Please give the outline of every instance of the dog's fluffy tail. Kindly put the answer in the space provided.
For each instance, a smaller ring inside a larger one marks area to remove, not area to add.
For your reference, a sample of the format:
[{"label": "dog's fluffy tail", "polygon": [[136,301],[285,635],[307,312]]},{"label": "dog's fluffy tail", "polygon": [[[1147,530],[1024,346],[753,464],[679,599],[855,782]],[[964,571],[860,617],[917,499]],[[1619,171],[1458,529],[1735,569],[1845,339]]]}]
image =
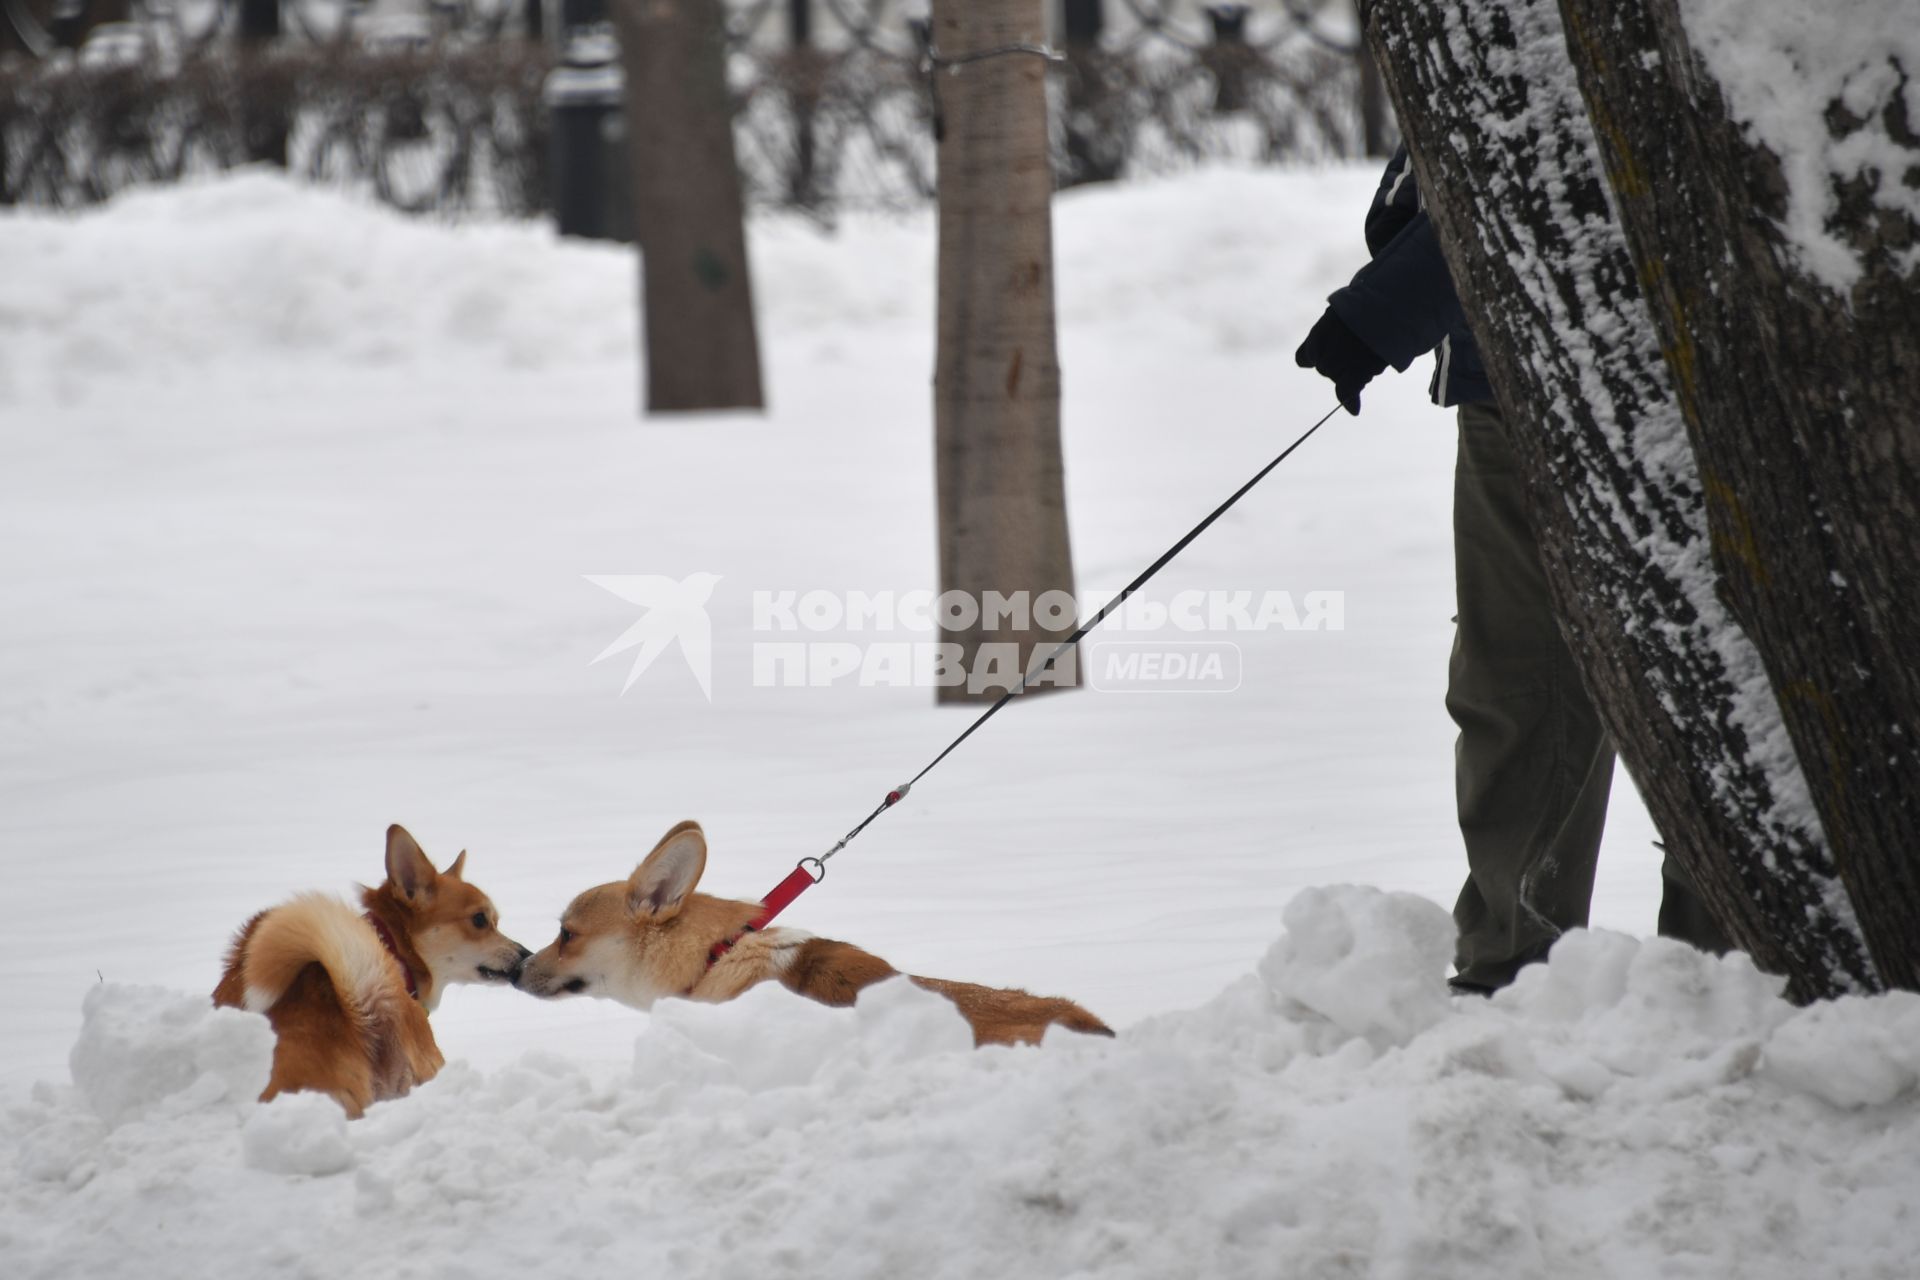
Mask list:
[{"label": "dog's fluffy tail", "polygon": [[396,983],[390,968],[396,963],[364,916],[339,899],[320,893],[304,893],[263,915],[245,938],[241,966],[245,1008],[264,1013],[280,1000],[308,965],[317,963],[324,968],[343,1007],[364,1025],[376,1022]]}]

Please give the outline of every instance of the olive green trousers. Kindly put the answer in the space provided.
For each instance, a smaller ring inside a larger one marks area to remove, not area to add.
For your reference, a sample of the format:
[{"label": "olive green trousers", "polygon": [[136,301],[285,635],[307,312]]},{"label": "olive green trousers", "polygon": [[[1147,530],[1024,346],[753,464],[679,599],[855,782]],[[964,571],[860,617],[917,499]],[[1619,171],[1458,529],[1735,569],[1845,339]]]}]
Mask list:
[{"label": "olive green trousers", "polygon": [[[1562,931],[1586,925],[1616,755],[1554,616],[1538,550],[1525,514],[1524,487],[1495,404],[1462,405],[1454,509],[1457,623],[1446,704],[1459,730],[1456,751],[1456,804],[1470,872],[1455,906],[1457,987],[1488,990],[1507,985],[1522,966],[1543,958]],[[1671,857],[1664,866],[1659,932],[1722,953],[1729,944]]]}]

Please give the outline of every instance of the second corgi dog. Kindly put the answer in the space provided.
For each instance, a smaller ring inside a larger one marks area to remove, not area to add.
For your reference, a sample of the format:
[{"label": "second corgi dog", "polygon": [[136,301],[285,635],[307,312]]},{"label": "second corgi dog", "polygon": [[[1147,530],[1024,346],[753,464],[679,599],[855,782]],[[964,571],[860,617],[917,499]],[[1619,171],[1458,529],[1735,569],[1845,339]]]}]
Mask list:
[{"label": "second corgi dog", "polygon": [[[744,927],[763,910],[760,903],[715,898],[693,892],[706,864],[706,842],[699,824],[689,821],[672,828],[628,879],[591,888],[574,899],[564,913],[557,939],[523,963],[515,985],[539,997],[592,994],[645,1010],[665,995],[721,1003],[764,981],[777,981],[796,993],[828,1005],[851,1005],[862,988],[898,974],[883,960],[852,945],[778,927],[748,933]],[[1114,1035],[1104,1023],[1072,1001],[958,982],[911,976],[911,981],[952,1001],[972,1027],[976,1045],[1038,1042],[1051,1024],[1094,1035]],[[732,940],[733,946],[714,959],[716,945]]]},{"label": "second corgi dog", "polygon": [[444,1063],[426,1019],[451,983],[512,981],[528,951],[497,929],[497,913],[486,895],[463,879],[465,851],[440,873],[407,831],[396,824],[387,830],[386,879],[378,888],[362,889],[360,910],[330,895],[309,892],[255,916],[242,927],[232,944],[213,1003],[264,1013],[277,1034],[270,1079],[261,1101],[289,1091],[308,1090],[329,1094],[355,1119],[373,1102],[400,1096],[436,1075]]}]

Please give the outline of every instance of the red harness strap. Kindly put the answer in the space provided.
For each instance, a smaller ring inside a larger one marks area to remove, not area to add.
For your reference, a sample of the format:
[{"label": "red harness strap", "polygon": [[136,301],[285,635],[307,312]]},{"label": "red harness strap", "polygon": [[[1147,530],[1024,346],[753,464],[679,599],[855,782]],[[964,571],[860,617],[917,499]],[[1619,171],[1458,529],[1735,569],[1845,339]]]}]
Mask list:
[{"label": "red harness strap", "polygon": [[710,950],[707,966],[709,971],[746,933],[761,930],[817,880],[803,863],[797,867],[762,900],[763,910],[737,934],[714,944]]},{"label": "red harness strap", "polygon": [[372,926],[380,940],[399,966],[404,978],[407,991],[410,997],[419,1000],[419,992],[416,978],[411,968],[398,949],[396,941],[385,922],[372,912],[365,912],[364,917]]}]

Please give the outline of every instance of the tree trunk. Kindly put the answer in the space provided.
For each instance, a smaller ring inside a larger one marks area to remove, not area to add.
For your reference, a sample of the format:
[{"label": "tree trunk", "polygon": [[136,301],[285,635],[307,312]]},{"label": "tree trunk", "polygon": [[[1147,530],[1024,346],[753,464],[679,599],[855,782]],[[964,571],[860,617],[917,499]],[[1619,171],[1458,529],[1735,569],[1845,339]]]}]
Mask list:
[{"label": "tree trunk", "polygon": [[[960,645],[967,680],[939,687],[940,701],[985,700],[1012,686],[1039,647],[1050,648],[1072,630],[1072,576],[1059,428],[1060,377],[1056,351],[1044,62],[1031,54],[1006,54],[937,72],[945,122],[939,152],[938,343],[934,386],[941,585],[981,605],[988,592],[1026,601],[1025,618],[942,617],[942,642]],[[1041,0],[934,0],[931,34],[936,54],[946,59],[1021,42],[1040,43],[1046,35]],[[1072,684],[1072,652],[1061,657],[1052,678],[1035,676],[1034,688]],[[1066,616],[1049,627],[1041,615],[1049,593],[1066,593]]]},{"label": "tree trunk", "polygon": [[644,320],[646,403],[649,412],[763,407],[759,354],[744,230],[743,198],[735,154],[725,62],[724,11],[721,0],[621,0],[616,4],[626,88],[626,120],[632,166],[635,235],[640,248]]},{"label": "tree trunk", "polygon": [[1361,39],[1355,51],[1359,118],[1361,127],[1361,143],[1365,155],[1385,160],[1394,152],[1397,139],[1385,84],[1378,65],[1365,41]]},{"label": "tree trunk", "polygon": [[[1875,174],[1859,165],[1850,175],[1788,173],[1773,152],[1742,133],[1714,67],[1696,54],[1673,0],[1565,0],[1569,47],[1598,132],[1619,211],[1704,476],[1714,560],[1731,611],[1758,646],[1875,963],[1889,984],[1920,990],[1920,478],[1920,264],[1912,255],[1920,230],[1911,208],[1874,199]],[[1900,67],[1891,32],[1877,51],[1884,83],[1877,101],[1816,100],[1809,121],[1835,153],[1869,144],[1886,182],[1920,186],[1920,118],[1908,119],[1902,95],[1920,66]],[[1817,247],[1784,229],[1796,212],[1788,203],[1833,198]],[[1765,5],[1746,16],[1737,47],[1749,54],[1769,46]],[[1871,66],[1849,88],[1871,88]]]},{"label": "tree trunk", "polygon": [[287,167],[290,123],[283,78],[277,77],[268,61],[273,45],[281,36],[281,0],[239,0],[236,33],[238,42],[251,63],[252,92],[244,99],[243,141],[248,161]]},{"label": "tree trunk", "polygon": [[1114,84],[1113,58],[1101,48],[1104,19],[1103,0],[1061,0],[1061,25],[1066,62],[1063,142],[1067,160],[1059,177],[1061,187],[1117,180],[1124,169],[1127,151],[1126,94]]},{"label": "tree trunk", "polygon": [[786,202],[796,208],[813,209],[821,205],[827,193],[822,189],[817,125],[823,91],[828,79],[830,63],[814,45],[812,35],[812,0],[788,0],[788,46],[779,77],[786,96],[793,133],[793,150],[786,183]]},{"label": "tree trunk", "polygon": [[1733,939],[1763,967],[1786,975],[1792,995],[1806,999],[1881,986],[1783,727],[1779,708],[1754,645],[1719,600],[1711,569],[1703,484],[1620,226],[1609,206],[1592,129],[1571,68],[1555,0],[1398,0],[1369,6],[1367,31],[1416,159],[1419,178],[1530,487],[1530,510],[1561,622],[1599,710],[1667,843]]}]

